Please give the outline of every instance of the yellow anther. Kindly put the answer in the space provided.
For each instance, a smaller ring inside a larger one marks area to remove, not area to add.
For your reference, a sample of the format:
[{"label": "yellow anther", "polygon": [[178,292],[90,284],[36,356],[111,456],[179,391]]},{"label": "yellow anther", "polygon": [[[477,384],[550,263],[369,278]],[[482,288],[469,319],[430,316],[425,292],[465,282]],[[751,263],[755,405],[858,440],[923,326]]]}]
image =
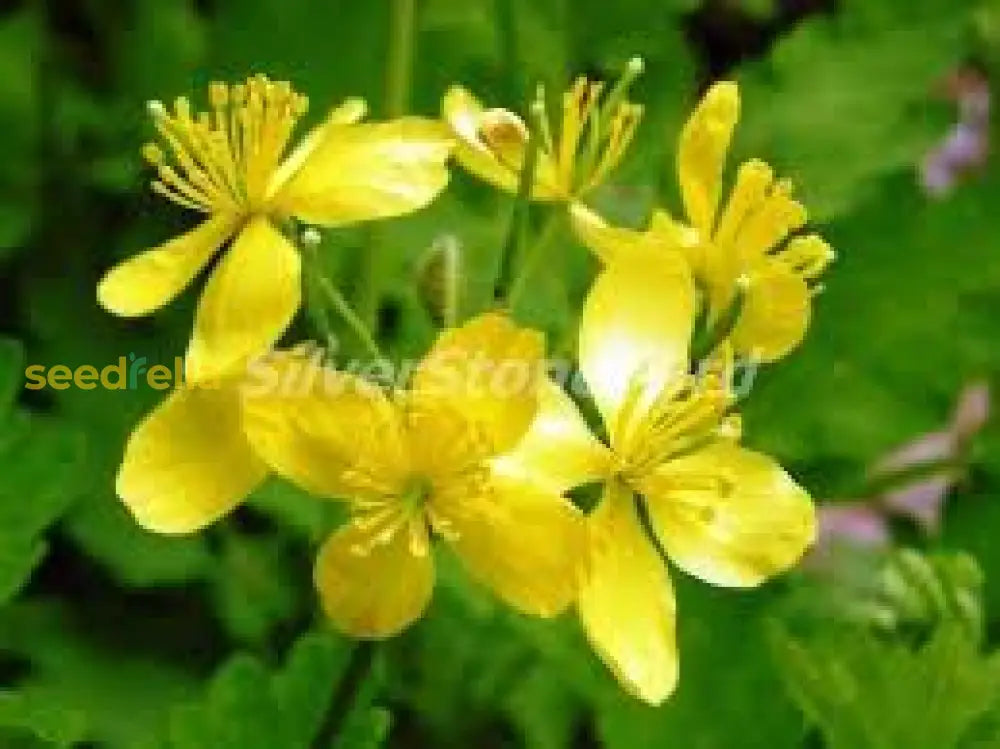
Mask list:
[{"label": "yellow anther", "polygon": [[528,136],[528,131],[524,123],[518,118],[505,110],[494,109],[484,113],[480,130],[480,136],[482,140],[496,156],[499,160],[515,170],[520,170],[525,146]]},{"label": "yellow anther", "polygon": [[212,82],[209,86],[209,99],[210,103],[213,108],[221,108],[227,106],[229,99],[229,88],[225,83],[219,82]]},{"label": "yellow anther", "polygon": [[163,150],[156,144],[152,142],[148,142],[142,146],[141,151],[142,156],[146,162],[155,167],[161,166],[165,160],[165,156]]},{"label": "yellow anther", "polygon": [[190,107],[190,102],[187,97],[180,96],[175,99],[174,107],[177,118],[185,121],[190,119],[191,110]]},{"label": "yellow anther", "polygon": [[147,110],[154,119],[160,119],[166,117],[167,115],[166,109],[162,102],[158,100],[151,100],[147,102]]}]

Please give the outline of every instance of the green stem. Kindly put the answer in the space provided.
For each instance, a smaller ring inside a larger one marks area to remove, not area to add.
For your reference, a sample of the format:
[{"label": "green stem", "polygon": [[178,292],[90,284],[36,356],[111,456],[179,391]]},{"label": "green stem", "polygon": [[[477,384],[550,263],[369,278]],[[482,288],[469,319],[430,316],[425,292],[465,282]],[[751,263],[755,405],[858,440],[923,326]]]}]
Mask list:
[{"label": "green stem", "polygon": [[713,353],[718,346],[729,337],[740,317],[745,303],[748,286],[746,281],[741,279],[736,282],[732,301],[727,307],[717,314],[708,316],[703,327],[695,333],[691,346],[691,361],[699,361]]},{"label": "green stem", "polygon": [[[416,0],[391,0],[389,35],[387,49],[387,63],[385,83],[384,116],[388,119],[399,117],[406,113],[409,105],[415,44],[416,12]],[[379,277],[381,270],[381,260],[386,242],[385,236],[380,227],[372,227],[368,233],[367,249],[361,255],[358,272],[359,282],[355,299],[359,316],[367,328],[377,332],[377,313],[380,294]]]},{"label": "green stem", "polygon": [[527,289],[529,279],[533,276],[538,265],[546,250],[558,235],[562,227],[566,209],[560,205],[553,208],[545,224],[534,241],[524,247],[521,256],[521,266],[518,274],[511,285],[507,298],[508,306],[513,310]]},{"label": "green stem", "polygon": [[516,14],[513,4],[515,0],[494,0],[494,13],[496,26],[500,43],[500,54],[505,70],[509,71],[508,79],[511,84],[511,100],[520,100],[527,95],[521,73],[522,66],[519,61]]},{"label": "green stem", "polygon": [[512,208],[508,231],[501,250],[498,273],[494,286],[494,299],[500,301],[511,292],[514,263],[523,260],[528,241],[531,193],[534,183],[541,138],[538,127],[532,126],[529,130],[529,135],[524,162],[519,177],[518,189]]},{"label": "green stem", "polygon": [[351,653],[342,678],[333,693],[322,724],[318,729],[311,744],[312,749],[332,749],[343,730],[358,702],[365,692],[372,678],[376,649],[375,643],[368,641],[360,641],[355,646]]},{"label": "green stem", "polygon": [[386,77],[385,115],[389,118],[402,116],[406,111],[409,103],[415,42],[415,21],[416,15],[415,0],[392,0],[391,8],[390,35],[388,49],[389,59]]},{"label": "green stem", "polygon": [[369,328],[351,306],[340,291],[323,272],[314,241],[302,241],[300,244],[307,259],[306,268],[308,289],[318,295],[325,308],[311,316],[326,337],[328,342],[335,337],[325,312],[330,309],[336,312],[352,331],[369,354],[376,359],[384,358],[382,352]]}]

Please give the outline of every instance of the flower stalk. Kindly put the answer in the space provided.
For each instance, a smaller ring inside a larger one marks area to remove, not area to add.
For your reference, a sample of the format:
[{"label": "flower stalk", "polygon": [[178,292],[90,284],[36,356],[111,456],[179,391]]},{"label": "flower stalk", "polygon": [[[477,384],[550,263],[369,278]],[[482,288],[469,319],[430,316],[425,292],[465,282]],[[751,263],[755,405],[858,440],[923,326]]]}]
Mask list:
[{"label": "flower stalk", "polygon": [[318,305],[325,305],[312,316],[328,343],[335,339],[329,320],[328,311],[332,311],[340,317],[355,335],[368,354],[380,361],[384,356],[372,333],[358,314],[340,291],[323,272],[317,251],[322,236],[314,229],[307,229],[301,235],[301,245],[308,260],[306,273],[310,302],[316,300]]}]

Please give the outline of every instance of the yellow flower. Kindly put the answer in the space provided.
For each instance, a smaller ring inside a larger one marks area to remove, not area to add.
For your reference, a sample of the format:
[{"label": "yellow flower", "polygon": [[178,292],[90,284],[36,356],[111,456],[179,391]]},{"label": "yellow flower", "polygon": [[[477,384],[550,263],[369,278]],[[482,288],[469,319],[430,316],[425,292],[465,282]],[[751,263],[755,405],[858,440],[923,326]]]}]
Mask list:
[{"label": "yellow flower", "polygon": [[447,542],[469,570],[511,605],[531,615],[554,616],[571,603],[575,594],[575,565],[582,542],[582,517],[573,505],[543,484],[505,475],[492,464],[521,438],[536,411],[542,341],[538,334],[514,327],[502,314],[487,314],[442,335],[416,371],[410,389],[391,397],[353,375],[324,369],[315,374],[325,385],[302,397],[244,397],[244,424],[252,445],[275,472],[321,496],[347,499],[353,518],[332,534],[319,553],[314,578],[327,614],[337,627],[354,636],[378,638],[394,635],[420,616],[430,600],[434,577],[430,538],[432,530]]},{"label": "yellow flower", "polygon": [[720,211],[723,173],[726,157],[739,114],[739,92],[735,83],[722,81],[709,90],[683,128],[678,148],[678,173],[688,224],[681,224],[662,211],[655,213],[648,232],[641,237],[634,232],[607,226],[600,218],[581,206],[574,207],[574,226],[580,238],[606,262],[654,249],[668,253],[682,251],[688,259],[707,305],[709,325],[723,320],[732,308],[740,310],[728,338],[737,352],[764,361],[776,361],[800,343],[808,326],[816,281],[835,256],[830,246],[816,234],[796,235],[806,223],[806,209],[791,196],[791,183],[777,179],[769,166],[758,160],[747,161],[739,168],[731,194]]},{"label": "yellow flower", "polygon": [[150,142],[143,153],[158,173],[152,189],[172,201],[206,216],[193,230],[111,268],[98,287],[98,299],[107,310],[125,317],[143,316],[161,308],[179,294],[231,238],[231,247],[213,271],[202,293],[186,358],[186,376],[191,383],[217,379],[268,348],[281,336],[300,306],[300,259],[296,249],[278,228],[290,217],[327,227],[405,214],[426,205],[447,185],[445,162],[452,146],[446,127],[433,121],[409,117],[383,123],[359,123],[365,112],[364,102],[350,98],[285,157],[294,127],[305,111],[308,101],[288,84],[257,75],[242,85],[210,84],[208,95],[211,111],[192,114],[189,99],[178,97],[171,112],[160,101],[149,104],[153,122],[165,148]]},{"label": "yellow flower", "polygon": [[673,692],[678,676],[674,599],[667,568],[645,532],[635,503],[640,496],[656,539],[677,567],[714,585],[751,588],[794,564],[814,538],[814,508],[808,495],[770,458],[738,446],[739,430],[728,390],[712,376],[699,381],[688,374],[688,349],[695,304],[695,290],[686,263],[676,253],[633,262],[610,264],[597,278],[583,309],[579,339],[579,366],[605,426],[607,446],[593,436],[572,400],[553,382],[542,390],[539,413],[521,444],[499,461],[507,475],[545,482],[550,491],[565,492],[575,486],[601,481],[604,495],[587,520],[588,540],[580,577],[578,610],[588,640],[627,691],[649,703],[659,704]]},{"label": "yellow flower", "polygon": [[[630,62],[625,77],[601,105],[602,84],[579,77],[562,98],[562,118],[558,131],[554,132],[545,114],[544,97],[541,92],[534,105],[541,138],[531,195],[533,199],[541,201],[568,201],[585,194],[604,181],[621,160],[632,139],[641,117],[642,107],[625,100],[626,88],[642,70],[642,61],[636,57]],[[484,109],[480,102],[462,87],[454,86],[446,94],[443,101],[443,115],[457,140],[455,157],[470,172],[499,188],[512,193],[517,192],[520,173],[526,157],[530,129],[517,114],[503,109]]]}]

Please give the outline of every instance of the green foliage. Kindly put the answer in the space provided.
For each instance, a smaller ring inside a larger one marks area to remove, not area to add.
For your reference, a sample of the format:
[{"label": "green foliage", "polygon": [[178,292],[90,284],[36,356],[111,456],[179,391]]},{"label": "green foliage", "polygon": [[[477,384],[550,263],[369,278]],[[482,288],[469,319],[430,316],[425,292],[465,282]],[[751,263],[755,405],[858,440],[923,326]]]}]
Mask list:
[{"label": "green foliage", "polygon": [[941,627],[928,642],[915,651],[898,642],[887,642],[857,631],[836,632],[832,630],[807,643],[798,642],[779,632],[775,637],[779,660],[783,665],[790,690],[810,721],[820,727],[830,749],[893,749],[904,746],[916,749],[958,749],[976,721],[995,706],[1000,679],[1000,657],[983,658],[978,652],[978,643],[966,630],[954,625]]},{"label": "green foliage", "polygon": [[[747,422],[765,447],[805,463],[852,464],[855,475],[827,471],[820,492],[856,492],[867,461],[917,434],[943,426],[961,384],[997,368],[992,302],[1000,275],[1000,258],[993,250],[1000,238],[1000,227],[992,219],[997,179],[992,174],[975,179],[949,201],[929,204],[906,175],[883,181],[879,195],[863,208],[833,223],[827,234],[840,255],[814,308],[815,323],[809,337],[796,356],[763,373],[746,410]],[[780,423],[769,418],[792,392],[808,392],[809,397],[786,411]]]},{"label": "green foliage", "polygon": [[887,174],[911,169],[917,156],[938,138],[948,118],[934,115],[927,92],[960,55],[973,7],[940,0],[904,4],[848,0],[834,17],[809,20],[776,44],[767,59],[750,67],[744,76],[746,121],[740,135],[743,151],[773,160],[781,172],[797,180],[813,215],[824,220],[840,214],[878,193],[878,179]]},{"label": "green foliage", "polygon": [[42,175],[35,160],[39,142],[39,121],[42,105],[37,63],[42,46],[40,14],[28,9],[0,18],[0,118],[6,123],[4,140],[0,144],[0,159],[5,165],[0,180],[0,195],[4,196],[0,208],[0,258],[21,245],[30,232],[37,205],[37,195]]},{"label": "green foliage", "polygon": [[[350,647],[320,635],[304,635],[292,648],[282,669],[272,675],[260,661],[250,656],[235,656],[213,677],[204,700],[174,710],[170,717],[164,749],[198,749],[209,746],[221,749],[271,749],[275,747],[304,748],[312,746],[338,681],[349,659]],[[387,717],[383,711],[365,706],[356,707],[333,746],[361,749],[379,749],[387,732]]]},{"label": "green foliage", "polygon": [[17,407],[15,402],[25,359],[20,346],[10,340],[0,339],[0,440],[0,458],[6,466],[4,480],[0,487],[0,606],[10,600],[20,589],[44,555],[47,545],[43,534],[62,515],[75,499],[73,480],[81,465],[81,444],[73,432],[54,420],[30,415]]}]

